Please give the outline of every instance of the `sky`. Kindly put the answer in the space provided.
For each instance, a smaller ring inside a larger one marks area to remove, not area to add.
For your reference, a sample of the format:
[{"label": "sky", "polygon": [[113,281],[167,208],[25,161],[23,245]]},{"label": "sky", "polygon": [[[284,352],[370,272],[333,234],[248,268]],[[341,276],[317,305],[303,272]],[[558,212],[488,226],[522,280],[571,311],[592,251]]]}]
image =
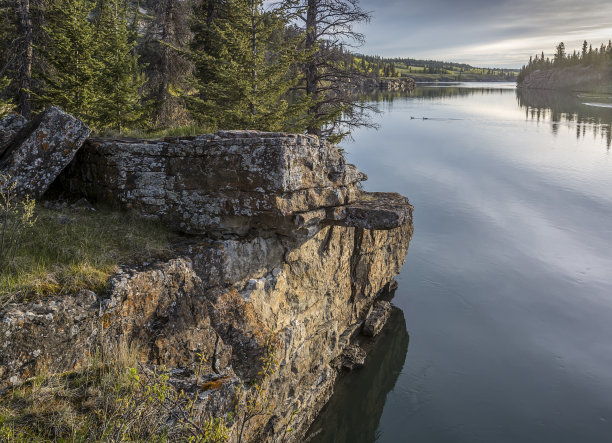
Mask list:
[{"label": "sky", "polygon": [[539,54],[543,49],[547,55],[552,55],[558,43],[563,41],[570,53],[579,49],[585,39],[597,47],[612,38],[612,0],[381,0],[360,0],[362,8],[373,13],[371,23],[358,26],[358,30],[366,35],[366,43],[354,52],[387,57],[404,57],[450,61],[468,63],[475,66],[517,68],[526,63],[531,55]]}]

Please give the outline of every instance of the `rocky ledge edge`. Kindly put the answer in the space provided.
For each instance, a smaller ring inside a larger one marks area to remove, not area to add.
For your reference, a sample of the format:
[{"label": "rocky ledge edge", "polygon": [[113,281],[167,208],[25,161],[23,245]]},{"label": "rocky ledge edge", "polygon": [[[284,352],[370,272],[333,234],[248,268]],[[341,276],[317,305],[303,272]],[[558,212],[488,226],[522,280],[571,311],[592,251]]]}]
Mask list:
[{"label": "rocky ledge edge", "polygon": [[[0,389],[10,389],[42,371],[51,374],[78,369],[100,352],[110,355],[126,347],[147,367],[169,369],[171,383],[197,395],[197,409],[203,417],[229,417],[238,396],[247,394],[239,388],[256,379],[272,336],[279,364],[265,385],[265,414],[252,418],[245,427],[242,441],[301,441],[307,429],[332,394],[335,381],[342,372],[364,364],[365,354],[357,343],[359,335],[376,336],[384,326],[391,307],[378,299],[394,289],[394,278],[401,270],[413,232],[412,208],[407,199],[397,194],[363,192],[358,185],[366,176],[347,163],[336,147],[311,136],[240,131],[161,141],[89,140],[81,147],[78,143],[90,134],[83,124],[54,107],[35,122],[6,119],[0,125],[4,164],[28,192],[40,196],[52,185],[93,201],[104,202],[159,220],[186,235],[177,242],[166,261],[122,267],[110,280],[106,292],[85,291],[30,303],[12,304],[0,309]],[[37,164],[45,180],[32,180],[30,163],[22,153],[55,153],[56,162]],[[229,442],[238,441],[238,424],[231,422]],[[289,436],[282,432],[289,422],[294,430]]]}]

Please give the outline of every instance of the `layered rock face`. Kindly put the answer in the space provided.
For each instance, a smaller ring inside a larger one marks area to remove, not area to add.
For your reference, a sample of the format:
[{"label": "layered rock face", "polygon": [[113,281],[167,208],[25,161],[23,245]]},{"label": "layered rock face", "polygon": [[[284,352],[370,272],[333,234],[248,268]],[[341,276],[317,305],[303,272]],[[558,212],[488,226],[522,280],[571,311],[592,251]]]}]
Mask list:
[{"label": "layered rock face", "polygon": [[612,65],[606,66],[579,66],[535,71],[528,75],[522,82],[518,84],[518,88],[535,89],[541,89],[584,92],[612,93]]},{"label": "layered rock face", "polygon": [[84,146],[67,177],[67,186],[72,192],[82,193],[89,198],[135,209],[143,215],[160,219],[171,226],[185,232],[196,233],[226,232],[244,234],[251,228],[277,230],[293,215],[315,209],[350,204],[358,199],[357,184],[365,178],[353,165],[347,164],[334,146],[315,137],[300,135],[232,131],[190,138],[170,139],[153,142],[118,140],[109,141],[91,140]]},{"label": "layered rock face", "polygon": [[[313,137],[239,132],[160,142],[90,141],[61,178],[72,190],[156,217],[191,235],[175,244],[172,260],[136,268],[125,268],[111,279],[107,293],[85,292],[26,305],[12,305],[0,312],[0,389],[22,382],[42,368],[55,373],[80,366],[99,348],[107,352],[128,345],[142,362],[172,369],[171,382],[183,386],[207,386],[199,395],[198,406],[206,415],[220,417],[232,410],[238,385],[254,380],[272,341],[279,364],[266,382],[263,400],[268,412],[247,421],[243,441],[299,441],[332,393],[335,380],[348,360],[361,352],[353,343],[368,320],[364,335],[377,335],[390,312],[384,302],[371,311],[376,299],[386,291],[402,267],[412,233],[412,208],[406,199],[396,194],[363,193],[356,186],[365,177],[345,161],[336,148]],[[204,359],[204,373],[196,380],[192,369],[201,355]],[[230,442],[238,439],[238,423],[232,424]],[[284,431],[289,426],[296,429],[288,435]]]}]

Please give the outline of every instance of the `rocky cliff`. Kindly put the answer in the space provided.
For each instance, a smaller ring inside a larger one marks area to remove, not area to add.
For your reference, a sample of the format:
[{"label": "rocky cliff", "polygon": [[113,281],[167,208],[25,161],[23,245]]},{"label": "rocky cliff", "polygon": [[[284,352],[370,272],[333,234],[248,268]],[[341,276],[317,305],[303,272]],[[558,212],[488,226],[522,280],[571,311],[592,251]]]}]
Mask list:
[{"label": "rocky cliff", "polygon": [[612,65],[600,66],[589,65],[591,66],[577,66],[561,68],[556,68],[544,70],[537,70],[527,75],[525,79],[517,85],[519,88],[532,89],[541,89],[582,92],[590,92],[612,94]]},{"label": "rocky cliff", "polygon": [[[52,297],[30,304],[13,304],[0,311],[0,389],[19,384],[42,369],[51,374],[80,367],[95,352],[107,352],[127,345],[142,363],[170,368],[171,382],[179,386],[201,386],[197,404],[206,416],[223,417],[233,410],[240,387],[255,379],[272,342],[279,364],[265,385],[265,412],[248,421],[243,441],[299,441],[333,391],[334,383],[342,370],[363,364],[363,351],[353,343],[367,322],[366,335],[378,333],[390,311],[384,303],[375,305],[377,298],[388,292],[405,259],[412,232],[412,208],[405,198],[396,194],[364,193],[358,183],[366,177],[346,162],[335,147],[314,137],[250,132],[223,132],[208,136],[150,141],[126,140],[89,140],[59,179],[65,189],[91,200],[109,203],[164,222],[186,235],[176,242],[166,261],[124,268],[111,279],[106,293],[84,291],[64,297]],[[238,440],[238,423],[231,425],[230,441]],[[288,438],[283,432],[290,421],[294,430]],[[204,361],[203,372],[193,371],[199,360]]]}]

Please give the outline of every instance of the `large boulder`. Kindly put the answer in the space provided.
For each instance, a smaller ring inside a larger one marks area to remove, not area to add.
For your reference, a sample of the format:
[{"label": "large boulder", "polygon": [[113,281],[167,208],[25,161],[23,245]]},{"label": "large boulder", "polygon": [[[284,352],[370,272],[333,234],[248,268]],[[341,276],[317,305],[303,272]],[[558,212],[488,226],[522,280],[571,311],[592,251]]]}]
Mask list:
[{"label": "large boulder", "polygon": [[71,161],[90,134],[89,128],[80,120],[66,113],[57,107],[49,107],[35,119],[28,123],[21,117],[15,116],[9,116],[0,123],[0,173],[11,176],[18,184],[18,194],[27,195],[37,198],[44,194],[51,184]]},{"label": "large boulder", "polygon": [[354,165],[348,164],[337,148],[329,143],[313,136],[251,131],[221,131],[214,134],[158,140],[114,140],[92,139],[88,141],[62,177],[64,185],[73,193],[82,195],[88,199],[134,210],[147,217],[159,219],[175,229],[192,234],[219,232],[244,235],[251,230],[278,230],[289,222],[289,233],[296,229],[291,223],[295,215],[324,208],[349,205],[360,200],[359,183],[367,178]]}]

